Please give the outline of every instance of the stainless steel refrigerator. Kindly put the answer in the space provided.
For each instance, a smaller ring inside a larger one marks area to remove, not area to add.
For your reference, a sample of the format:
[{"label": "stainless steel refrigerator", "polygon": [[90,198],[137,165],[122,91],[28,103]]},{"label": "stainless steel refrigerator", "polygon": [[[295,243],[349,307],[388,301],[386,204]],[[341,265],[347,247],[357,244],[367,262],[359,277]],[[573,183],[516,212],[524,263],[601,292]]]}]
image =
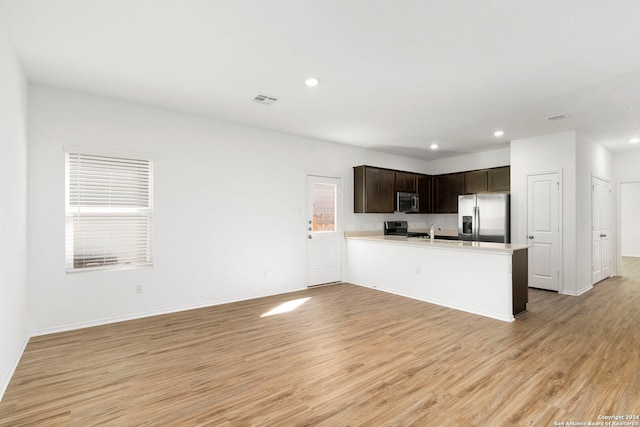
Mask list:
[{"label": "stainless steel refrigerator", "polygon": [[481,193],[483,194],[460,195],[458,202],[458,234],[459,240],[466,240],[486,242],[491,242],[510,243],[510,201],[508,193]]}]

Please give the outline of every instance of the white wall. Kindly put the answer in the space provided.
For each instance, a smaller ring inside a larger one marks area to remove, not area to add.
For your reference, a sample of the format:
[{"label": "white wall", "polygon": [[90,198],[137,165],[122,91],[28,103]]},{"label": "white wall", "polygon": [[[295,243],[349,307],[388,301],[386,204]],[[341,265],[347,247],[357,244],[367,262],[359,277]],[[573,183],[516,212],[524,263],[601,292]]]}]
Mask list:
[{"label": "white wall", "polygon": [[640,147],[634,149],[622,151],[616,151],[613,155],[613,167],[615,180],[618,182],[640,182]]},{"label": "white wall", "polygon": [[[577,281],[577,293],[582,293],[592,287],[592,176],[600,178],[609,182],[613,191],[614,186],[612,179],[612,156],[610,151],[590,139],[578,131],[576,142],[577,175],[576,180],[576,239]],[[612,233],[611,247],[612,251],[612,273],[616,271],[615,253],[616,241],[615,233]],[[615,218],[615,210],[613,204],[611,208],[612,218]],[[615,194],[612,194],[612,205],[615,199]],[[615,231],[615,220],[611,228]]]},{"label": "white wall", "polygon": [[576,250],[575,246],[576,236],[575,220],[576,216],[576,131],[571,131],[511,141],[511,223],[512,243],[519,244],[527,244],[527,176],[536,173],[561,172],[563,185],[562,218],[563,255],[560,292],[572,294],[576,292]]},{"label": "white wall", "polygon": [[640,257],[640,228],[639,224],[640,216],[640,182],[633,182],[629,183],[622,183],[620,186],[620,249],[620,256]]},{"label": "white wall", "polygon": [[431,161],[427,163],[429,173],[435,175],[440,174],[451,173],[481,169],[504,166],[510,165],[511,160],[510,153],[510,147],[505,147],[507,148],[486,151],[482,152],[457,156]]},{"label": "white wall", "polygon": [[3,23],[0,18],[0,192],[2,199],[0,206],[0,399],[1,399],[29,337],[27,325],[27,251],[26,247],[27,167],[27,84],[4,29]]},{"label": "white wall", "polygon": [[[30,92],[29,204],[29,289],[32,308],[32,329],[36,334],[161,312],[213,304],[302,289],[306,287],[306,175],[313,174],[343,177],[346,230],[381,228],[383,220],[397,217],[416,223],[425,222],[424,215],[391,214],[387,215],[353,214],[353,166],[364,164],[428,173],[423,161],[237,125],[200,117],[43,86],[32,86]],[[155,154],[153,237],[154,267],[123,271],[65,273],[64,264],[64,145],[75,145]],[[136,284],[143,284],[143,294],[135,294]]]},{"label": "white wall", "polygon": [[617,217],[618,223],[618,234],[622,237],[618,240],[617,249],[618,256],[628,256],[634,252],[640,257],[640,253],[628,247],[625,250],[622,246],[623,242],[638,245],[640,240],[634,240],[635,233],[638,233],[636,226],[629,224],[626,220],[623,224],[623,214],[626,218],[631,217],[632,221],[636,221],[640,216],[640,209],[632,208],[637,200],[627,193],[635,193],[631,189],[633,185],[625,189],[625,184],[640,183],[640,147],[624,151],[618,151],[613,154],[613,163],[614,179],[616,184],[615,188],[619,190],[617,201],[618,213]]},{"label": "white wall", "polygon": [[[612,155],[608,150],[575,130],[512,141],[511,150],[511,183],[512,243],[526,244],[527,230],[527,174],[561,171],[563,185],[562,192],[562,227],[563,249],[561,294],[579,295],[591,288],[591,246],[591,177],[595,176],[612,181]],[[615,262],[613,268],[615,272]]]}]

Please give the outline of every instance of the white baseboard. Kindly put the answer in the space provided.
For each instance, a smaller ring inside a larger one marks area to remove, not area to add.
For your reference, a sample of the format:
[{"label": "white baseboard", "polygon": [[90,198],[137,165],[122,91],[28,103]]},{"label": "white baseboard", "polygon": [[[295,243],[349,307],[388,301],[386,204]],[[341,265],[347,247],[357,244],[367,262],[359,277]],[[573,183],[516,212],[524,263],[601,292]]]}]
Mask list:
[{"label": "white baseboard", "polygon": [[88,322],[83,322],[64,325],[57,327],[35,330],[31,332],[31,337],[39,336],[68,331],[109,324],[155,316],[202,308],[231,303],[265,297],[301,291],[307,289],[307,287],[299,289],[288,289],[276,291],[268,293],[251,295],[238,298],[223,300],[215,300],[207,302],[168,308],[129,315],[106,318]]},{"label": "white baseboard", "polygon": [[560,294],[572,296],[579,296],[587,292],[592,289],[593,289],[593,286],[591,285],[580,290],[573,292],[575,291],[568,291],[564,290],[558,293]]},{"label": "white baseboard", "polygon": [[14,357],[11,368],[10,368],[5,377],[1,379],[0,386],[0,401],[1,401],[12,377],[19,363],[29,341],[30,337],[29,335],[26,335],[23,340],[23,342],[19,350]]}]

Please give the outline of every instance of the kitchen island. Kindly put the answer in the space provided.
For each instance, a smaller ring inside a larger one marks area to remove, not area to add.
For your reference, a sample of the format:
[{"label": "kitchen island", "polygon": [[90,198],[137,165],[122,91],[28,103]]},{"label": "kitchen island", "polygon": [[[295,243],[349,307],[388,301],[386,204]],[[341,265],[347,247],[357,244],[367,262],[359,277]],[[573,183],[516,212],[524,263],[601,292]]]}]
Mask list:
[{"label": "kitchen island", "polygon": [[524,245],[447,240],[414,239],[405,237],[376,235],[360,235],[346,233],[347,263],[347,282],[368,287],[509,322],[514,321],[516,316],[525,312],[528,299],[528,246]]}]

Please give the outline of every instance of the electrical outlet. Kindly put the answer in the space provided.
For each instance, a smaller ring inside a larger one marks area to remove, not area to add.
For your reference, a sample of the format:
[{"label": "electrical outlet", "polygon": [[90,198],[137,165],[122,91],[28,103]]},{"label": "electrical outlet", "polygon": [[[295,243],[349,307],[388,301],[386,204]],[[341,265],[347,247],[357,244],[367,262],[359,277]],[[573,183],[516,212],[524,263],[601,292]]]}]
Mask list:
[{"label": "electrical outlet", "polygon": [[417,275],[420,275],[421,273],[421,267],[416,267],[416,269],[415,270]]},{"label": "electrical outlet", "polygon": [[137,284],[136,287],[136,293],[143,293],[143,284]]}]

